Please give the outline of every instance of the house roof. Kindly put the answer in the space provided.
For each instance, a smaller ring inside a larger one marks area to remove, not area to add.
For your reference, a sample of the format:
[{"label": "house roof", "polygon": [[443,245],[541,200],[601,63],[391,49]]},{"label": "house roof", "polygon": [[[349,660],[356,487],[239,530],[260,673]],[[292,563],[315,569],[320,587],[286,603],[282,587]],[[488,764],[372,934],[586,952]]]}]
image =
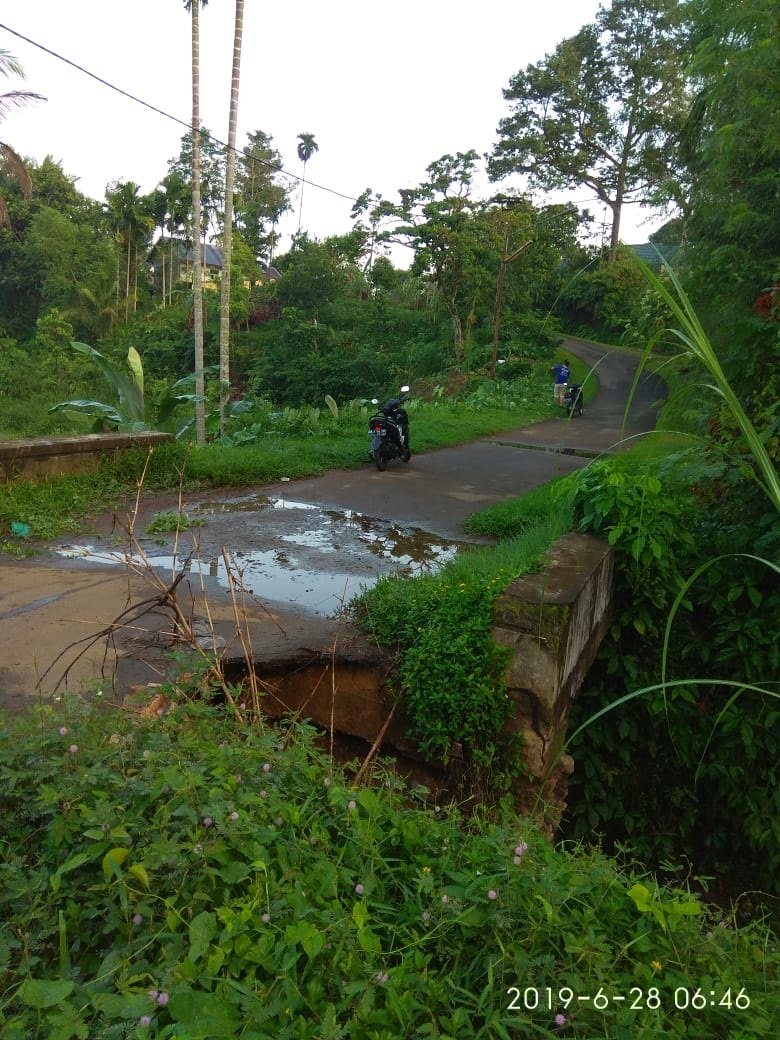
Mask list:
[{"label": "house roof", "polygon": [[[201,244],[201,260],[205,266],[222,268],[222,250],[217,246],[209,243]],[[173,243],[177,255],[180,259],[190,263],[194,261],[194,250],[192,245],[186,244],[182,239],[174,238]],[[155,248],[159,246],[166,247],[172,242],[169,238],[161,237],[155,244]]]},{"label": "house roof", "polygon": [[[206,267],[221,269],[223,260],[221,247],[210,243],[201,244],[201,254],[202,262]],[[192,263],[194,259],[194,250],[192,246],[186,244],[182,239],[174,238],[173,243],[176,254],[181,261]],[[282,276],[280,271],[274,266],[261,264],[260,268],[263,278],[269,281],[279,280]],[[161,237],[154,245],[152,252],[153,258],[158,247],[167,247],[171,242],[170,238]]]},{"label": "house roof", "polygon": [[[222,268],[222,252],[220,248],[212,244],[206,243],[201,243],[201,262],[207,266],[217,267]],[[185,258],[189,261],[194,261],[194,248],[189,248]]]},{"label": "house roof", "polygon": [[659,268],[663,262],[670,263],[678,252],[680,247],[672,245],[667,245],[659,246],[650,242],[631,245],[627,247],[634,251],[639,258],[652,268]]}]

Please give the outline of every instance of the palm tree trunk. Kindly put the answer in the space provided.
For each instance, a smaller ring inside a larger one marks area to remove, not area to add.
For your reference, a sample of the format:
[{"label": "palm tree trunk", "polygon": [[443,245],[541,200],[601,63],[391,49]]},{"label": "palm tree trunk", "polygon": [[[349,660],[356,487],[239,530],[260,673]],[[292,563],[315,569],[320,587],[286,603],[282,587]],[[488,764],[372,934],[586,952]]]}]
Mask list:
[{"label": "palm tree trunk", "polygon": [[225,192],[220,308],[220,434],[225,435],[225,413],[230,391],[230,308],[234,177],[235,173],[235,149],[237,125],[241,52],[243,31],[243,0],[236,0],[232,76],[226,163]]},{"label": "palm tree trunk", "polygon": [[200,151],[199,86],[199,18],[200,0],[193,0],[191,7],[192,21],[192,148],[193,183],[192,194],[193,216],[193,292],[196,389],[197,400],[195,404],[196,420],[196,439],[199,444],[205,444],[205,407],[203,399],[205,387],[203,372],[204,364],[203,304],[201,242]]},{"label": "palm tree trunk", "polygon": [[131,238],[129,229],[128,228],[127,256],[126,265],[125,308],[125,323],[129,323],[129,309],[130,287],[130,273],[131,267],[130,263],[131,247]]},{"label": "palm tree trunk", "polygon": [[306,161],[303,164],[303,170],[301,186],[301,193],[299,207],[299,212],[298,235],[301,231],[302,221],[302,208],[305,185],[305,181]]},{"label": "palm tree trunk", "polygon": [[[169,307],[173,305],[172,290],[174,279],[174,264],[175,262],[173,240],[173,233],[171,230],[171,237],[169,257],[169,270],[168,303]],[[180,265],[176,269],[177,277],[180,277]]]}]

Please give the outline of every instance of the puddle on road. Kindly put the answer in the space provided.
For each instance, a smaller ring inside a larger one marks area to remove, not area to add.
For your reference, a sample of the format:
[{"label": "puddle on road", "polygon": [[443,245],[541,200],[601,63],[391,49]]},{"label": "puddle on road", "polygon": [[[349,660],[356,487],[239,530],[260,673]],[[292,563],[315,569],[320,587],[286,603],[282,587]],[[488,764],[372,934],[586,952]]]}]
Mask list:
[{"label": "puddle on road", "polygon": [[[410,575],[437,570],[457,553],[459,545],[418,529],[402,527],[351,511],[328,510],[314,504],[256,496],[204,504],[185,510],[189,516],[210,517],[206,526],[180,536],[177,556],[171,555],[172,540],[168,549],[140,540],[149,565],[163,574],[185,569],[191,578],[199,579],[206,592],[211,584],[227,590],[230,581],[221,548],[238,542],[262,547],[229,551],[230,571],[246,591],[262,600],[297,607],[325,616],[336,614],[347,602],[382,575],[394,572]],[[140,555],[88,545],[67,545],[57,550],[62,557],[112,565],[144,565]],[[237,532],[235,513],[246,513]]]}]

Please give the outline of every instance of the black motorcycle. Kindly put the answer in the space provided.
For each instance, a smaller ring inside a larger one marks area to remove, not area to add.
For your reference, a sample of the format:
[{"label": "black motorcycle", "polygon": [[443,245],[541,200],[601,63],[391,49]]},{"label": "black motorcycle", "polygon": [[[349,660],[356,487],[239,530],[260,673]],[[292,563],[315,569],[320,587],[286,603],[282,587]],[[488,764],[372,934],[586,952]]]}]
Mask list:
[{"label": "black motorcycle", "polygon": [[565,391],[563,401],[568,416],[575,415],[583,416],[583,389],[582,384],[570,383]]},{"label": "black motorcycle", "polygon": [[[410,388],[403,385],[400,397],[391,399],[379,407],[378,411],[370,417],[368,422],[370,441],[369,455],[379,471],[384,471],[389,461],[398,457],[407,463],[411,457],[409,445],[409,423],[407,411],[402,407]],[[372,404],[379,404],[375,399]]]}]

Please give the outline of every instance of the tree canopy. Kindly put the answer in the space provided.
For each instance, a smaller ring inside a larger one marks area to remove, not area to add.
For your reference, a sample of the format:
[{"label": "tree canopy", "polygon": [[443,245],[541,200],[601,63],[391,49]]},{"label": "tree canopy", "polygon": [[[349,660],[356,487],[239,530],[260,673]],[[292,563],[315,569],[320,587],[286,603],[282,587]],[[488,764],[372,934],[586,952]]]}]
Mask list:
[{"label": "tree canopy", "polygon": [[527,174],[532,185],[548,190],[588,187],[611,212],[610,260],[616,256],[623,205],[633,201],[652,203],[669,177],[672,160],[671,143],[685,111],[685,84],[682,59],[684,41],[679,0],[614,0],[609,10],[601,8],[594,23],[584,26],[576,36],[563,40],[551,55],[515,75],[504,93],[513,111],[499,123],[497,141],[488,165],[493,180],[515,173]]}]

